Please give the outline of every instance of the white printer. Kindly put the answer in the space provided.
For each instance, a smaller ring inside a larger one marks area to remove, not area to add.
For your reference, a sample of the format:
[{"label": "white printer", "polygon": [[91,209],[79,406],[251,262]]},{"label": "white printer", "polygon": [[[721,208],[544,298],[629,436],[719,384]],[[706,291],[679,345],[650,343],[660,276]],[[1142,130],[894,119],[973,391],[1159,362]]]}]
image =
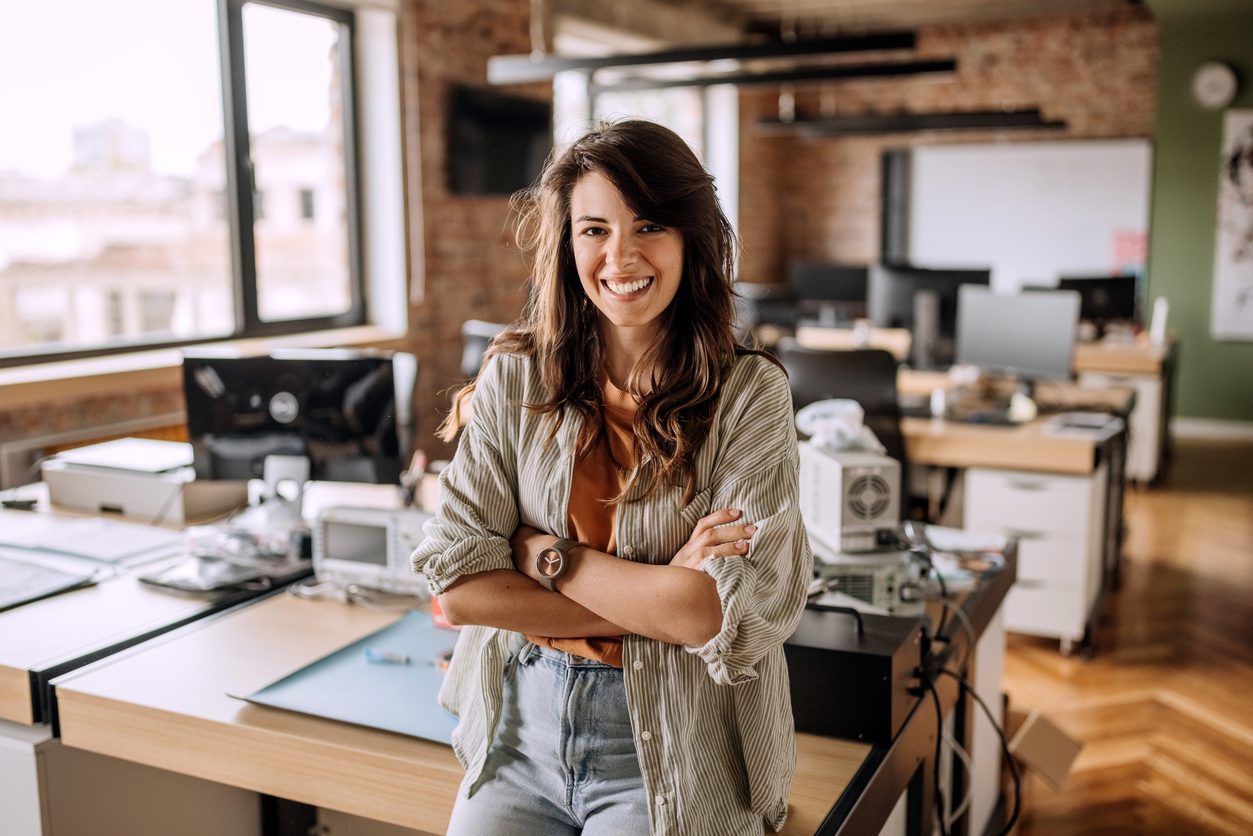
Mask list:
[{"label": "white printer", "polygon": [[54,505],[94,513],[114,513],[151,523],[182,524],[190,520],[217,514],[245,505],[247,501],[247,484],[241,481],[195,481],[191,445],[186,443],[137,438],[124,438],[65,451],[41,464],[41,475],[48,488],[50,502]]}]

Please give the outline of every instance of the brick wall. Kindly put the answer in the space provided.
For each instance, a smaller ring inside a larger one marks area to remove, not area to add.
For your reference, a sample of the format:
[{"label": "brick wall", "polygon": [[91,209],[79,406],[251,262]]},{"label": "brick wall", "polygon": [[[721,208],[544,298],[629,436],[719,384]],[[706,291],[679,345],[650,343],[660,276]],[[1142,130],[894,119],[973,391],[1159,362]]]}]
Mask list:
[{"label": "brick wall", "polygon": [[[517,317],[525,298],[526,264],[515,244],[508,196],[456,196],[449,192],[446,174],[447,99],[452,84],[486,85],[486,59],[493,55],[529,52],[530,4],[522,0],[457,0],[408,0],[402,12],[403,109],[407,139],[406,166],[410,171],[409,198],[411,249],[420,245],[425,257],[414,257],[415,273],[423,273],[421,301],[410,306],[410,347],[420,358],[418,445],[439,456],[450,451],[432,436],[447,409],[451,387],[460,380],[460,324],[470,318],[507,322]],[[509,92],[528,92],[543,97],[551,96],[550,88],[541,86],[523,90],[511,87]],[[413,182],[414,165],[420,183]]]},{"label": "brick wall", "polygon": [[823,89],[815,85],[796,89],[797,115],[983,110],[1038,107],[1046,119],[1063,119],[1069,124],[1065,131],[937,132],[868,137],[812,139],[762,135],[754,127],[762,118],[778,118],[778,93],[750,91],[741,96],[741,206],[753,208],[742,212],[741,231],[744,244],[741,277],[751,281],[781,281],[790,257],[809,257],[866,264],[878,259],[880,226],[880,156],[888,149],[952,142],[1051,140],[1062,138],[1151,137],[1154,133],[1158,27],[1145,11],[1043,19],[1024,23],[929,27],[919,30],[918,58],[955,57],[958,70],[953,74],[840,82]]}]

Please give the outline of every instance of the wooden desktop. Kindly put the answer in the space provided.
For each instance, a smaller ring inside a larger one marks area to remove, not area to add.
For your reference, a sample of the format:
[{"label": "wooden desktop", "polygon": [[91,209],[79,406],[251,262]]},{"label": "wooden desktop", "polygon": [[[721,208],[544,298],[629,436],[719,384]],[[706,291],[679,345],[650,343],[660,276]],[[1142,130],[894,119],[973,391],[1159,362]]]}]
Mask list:
[{"label": "wooden desktop", "polygon": [[[55,683],[60,735],[64,744],[167,770],[432,833],[443,832],[463,772],[447,746],[401,735],[248,704],[229,695],[248,693],[394,621],[402,613],[327,601],[306,600],[280,593],[176,632],[126,655],[63,677]],[[798,734],[798,770],[785,834],[813,834],[867,759],[871,746],[858,742]]]}]

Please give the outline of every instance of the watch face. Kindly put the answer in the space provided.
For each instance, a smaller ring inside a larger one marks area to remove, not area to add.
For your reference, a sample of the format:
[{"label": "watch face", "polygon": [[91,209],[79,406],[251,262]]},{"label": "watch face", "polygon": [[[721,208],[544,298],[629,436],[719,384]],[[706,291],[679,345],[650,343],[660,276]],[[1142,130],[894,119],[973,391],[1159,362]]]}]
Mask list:
[{"label": "watch face", "polygon": [[549,548],[541,551],[538,558],[537,568],[540,574],[550,578],[559,576],[564,565],[565,559],[565,554],[555,549]]}]

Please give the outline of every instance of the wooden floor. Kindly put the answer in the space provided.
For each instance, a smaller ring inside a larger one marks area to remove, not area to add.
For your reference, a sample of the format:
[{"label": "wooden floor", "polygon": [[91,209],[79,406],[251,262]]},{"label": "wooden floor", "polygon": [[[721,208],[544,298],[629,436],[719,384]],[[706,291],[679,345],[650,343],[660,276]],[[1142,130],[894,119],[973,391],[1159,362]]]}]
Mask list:
[{"label": "wooden floor", "polygon": [[1219,442],[1180,441],[1162,486],[1128,493],[1126,509],[1128,529],[1121,589],[1107,599],[1096,635],[1095,656],[1089,660],[1061,657],[1057,642],[1010,635],[1005,681],[1012,708],[1041,710],[1085,744],[1063,792],[1057,792],[1035,777],[1027,784],[1024,814],[1015,834],[1253,834],[1253,441]]}]

